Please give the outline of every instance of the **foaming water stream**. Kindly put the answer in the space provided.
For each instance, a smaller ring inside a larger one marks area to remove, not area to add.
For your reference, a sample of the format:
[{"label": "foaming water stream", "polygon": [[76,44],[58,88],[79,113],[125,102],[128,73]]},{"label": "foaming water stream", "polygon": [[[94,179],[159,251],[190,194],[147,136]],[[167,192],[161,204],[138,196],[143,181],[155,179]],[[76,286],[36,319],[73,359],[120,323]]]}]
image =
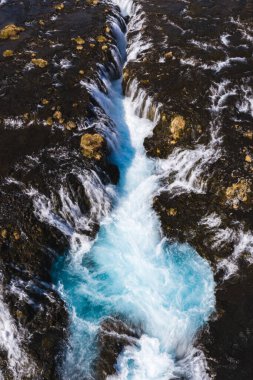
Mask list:
[{"label": "foaming water stream", "polygon": [[[26,353],[23,349],[22,346],[23,341],[25,341],[25,332],[17,325],[10,312],[6,304],[4,303],[2,295],[3,291],[1,282],[0,283],[0,291],[1,289],[0,298],[0,349],[4,350],[8,359],[8,368],[10,372],[10,376],[17,380],[20,380],[28,376],[34,376],[36,367],[35,364],[31,362]],[[0,380],[5,378],[0,369]],[[0,272],[0,282],[2,279],[2,275]]]},{"label": "foaming water stream", "polygon": [[[94,371],[94,363],[100,354],[97,338],[101,330],[101,326],[107,317],[114,316],[135,327],[141,334],[140,339],[136,339],[134,344],[125,348],[115,364],[116,374],[110,379],[135,380],[164,380],[180,378],[193,379],[204,379],[208,378],[203,354],[193,347],[194,338],[198,330],[207,320],[214,308],[214,282],[210,266],[189,245],[171,244],[161,237],[159,221],[152,208],[153,195],[159,191],[161,176],[161,169],[157,170],[156,162],[146,157],[142,141],[150,134],[157,120],[147,120],[148,105],[142,111],[142,119],[136,115],[143,99],[143,93],[138,93],[133,87],[134,99],[122,96],[121,79],[111,82],[106,73],[101,72],[101,79],[108,92],[106,96],[96,85],[83,83],[113,122],[117,131],[117,145],[111,157],[112,161],[118,165],[121,175],[112,212],[107,208],[102,214],[100,229],[96,239],[82,245],[81,238],[79,247],[73,246],[68,256],[55,264],[54,275],[60,291],[72,314],[70,339],[62,372],[63,379],[98,379],[97,375]],[[117,1],[123,14],[129,14],[132,8],[130,1]],[[115,36],[121,47],[126,46],[123,33],[118,28],[114,28]],[[131,28],[135,21],[134,15],[131,19]],[[96,200],[103,202],[103,196]],[[146,99],[147,104],[151,104],[150,99]],[[136,19],[139,23],[138,11]]]}]

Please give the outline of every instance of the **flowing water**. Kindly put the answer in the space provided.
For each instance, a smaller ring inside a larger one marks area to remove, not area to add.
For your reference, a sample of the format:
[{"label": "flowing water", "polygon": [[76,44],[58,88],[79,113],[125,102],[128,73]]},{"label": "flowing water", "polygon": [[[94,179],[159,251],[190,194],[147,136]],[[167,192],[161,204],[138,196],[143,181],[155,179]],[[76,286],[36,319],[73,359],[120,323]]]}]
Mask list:
[{"label": "flowing water", "polygon": [[[153,160],[146,157],[143,145],[144,138],[150,134],[158,118],[158,111],[153,122],[145,118],[145,111],[142,118],[138,117],[135,111],[140,105],[140,97],[136,95],[136,89],[130,90],[135,96],[125,98],[122,93],[121,79],[111,82],[105,73],[101,73],[101,79],[107,88],[108,94],[104,94],[93,84],[86,85],[93,96],[113,122],[117,131],[117,145],[110,159],[120,168],[120,181],[115,191],[112,211],[107,207],[101,217],[101,226],[95,241],[87,243],[87,238],[79,236],[79,246],[75,244],[65,258],[57,262],[54,268],[54,277],[62,296],[68,305],[71,316],[71,330],[69,343],[62,371],[62,378],[67,379],[94,379],[93,368],[94,362],[100,353],[96,341],[102,323],[108,316],[115,316],[141,331],[141,337],[135,341],[133,345],[126,347],[120,355],[115,366],[116,374],[110,379],[139,380],[164,380],[180,378],[195,379],[207,379],[203,355],[193,347],[194,337],[214,309],[214,282],[210,266],[190,246],[166,241],[161,235],[159,221],[152,208],[152,200],[155,193],[159,191],[162,168]],[[124,58],[126,46],[124,34],[114,26],[122,61]],[[123,15],[130,11],[129,2],[118,1]],[[104,202],[103,196],[95,198],[96,202]]]}]

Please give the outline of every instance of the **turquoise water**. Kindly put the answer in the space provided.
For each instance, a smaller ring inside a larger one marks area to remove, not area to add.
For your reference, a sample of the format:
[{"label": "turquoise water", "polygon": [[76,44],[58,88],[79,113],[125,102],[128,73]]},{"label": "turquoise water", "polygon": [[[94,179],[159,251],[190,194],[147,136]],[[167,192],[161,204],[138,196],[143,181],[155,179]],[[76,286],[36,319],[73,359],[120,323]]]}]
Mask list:
[{"label": "turquoise water", "polygon": [[111,158],[119,167],[121,173],[120,182],[115,191],[114,204],[112,211],[103,216],[100,230],[95,241],[71,250],[66,256],[55,264],[53,275],[59,290],[69,309],[71,317],[70,339],[62,371],[63,379],[93,379],[92,368],[98,354],[96,339],[102,321],[109,316],[117,316],[125,321],[142,328],[143,334],[136,345],[127,348],[121,353],[115,366],[117,373],[113,378],[125,380],[168,380],[180,375],[195,379],[205,379],[204,375],[199,373],[199,365],[191,366],[184,361],[194,351],[192,345],[196,333],[209,317],[215,306],[213,275],[208,263],[199,256],[196,251],[186,244],[170,243],[161,237],[158,219],[152,208],[152,200],[159,187],[159,177],[156,173],[156,162],[147,158],[143,146],[143,139],[151,133],[154,125],[150,120],[136,116],[134,110],[138,97],[134,101],[122,95],[120,80],[111,83],[105,76],[103,80],[108,89],[108,95],[101,93],[95,86],[89,85],[89,89],[95,98],[114,122],[116,127],[118,144]]},{"label": "turquoise water", "polygon": [[[91,366],[98,353],[95,341],[101,321],[108,316],[119,315],[125,320],[142,327],[145,335],[150,338],[144,342],[150,346],[150,355],[154,360],[160,357],[173,374],[176,359],[180,358],[187,354],[195,334],[207,319],[214,307],[214,282],[210,266],[188,245],[170,244],[161,238],[159,222],[151,207],[153,194],[159,187],[159,180],[155,173],[155,162],[147,158],[143,146],[143,138],[152,131],[153,125],[150,121],[138,118],[133,111],[133,106],[129,98],[123,98],[120,92],[120,82],[116,82],[111,85],[109,95],[114,102],[105,102],[104,96],[98,92],[95,96],[112,116],[118,127],[120,143],[113,158],[122,169],[122,177],[116,192],[117,196],[112,213],[104,218],[96,240],[88,252],[71,252],[62,260],[56,264],[54,272],[55,280],[72,314],[70,344],[67,354],[65,370],[65,378],[71,375],[72,379],[82,375],[91,376]],[[154,377],[140,374],[143,368],[138,368],[124,360],[123,352],[117,367],[121,377],[122,368],[131,365],[122,379],[164,379],[159,374]],[[131,355],[131,363],[142,349],[140,345]],[[146,366],[138,360],[138,366]],[[156,342],[156,353],[152,346]]]}]

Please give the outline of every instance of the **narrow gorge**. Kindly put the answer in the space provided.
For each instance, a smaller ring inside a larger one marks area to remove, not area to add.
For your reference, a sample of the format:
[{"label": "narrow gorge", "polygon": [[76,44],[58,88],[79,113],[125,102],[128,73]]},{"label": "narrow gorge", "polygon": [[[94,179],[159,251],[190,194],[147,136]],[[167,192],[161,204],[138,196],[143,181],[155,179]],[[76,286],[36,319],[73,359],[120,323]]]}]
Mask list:
[{"label": "narrow gorge", "polygon": [[253,374],[251,362],[253,278],[252,171],[253,108],[252,71],[253,11],[251,2],[225,2],[208,1],[136,0],[42,2],[0,1],[1,105],[0,134],[1,179],[0,258],[0,379],[166,380],[251,379]]}]

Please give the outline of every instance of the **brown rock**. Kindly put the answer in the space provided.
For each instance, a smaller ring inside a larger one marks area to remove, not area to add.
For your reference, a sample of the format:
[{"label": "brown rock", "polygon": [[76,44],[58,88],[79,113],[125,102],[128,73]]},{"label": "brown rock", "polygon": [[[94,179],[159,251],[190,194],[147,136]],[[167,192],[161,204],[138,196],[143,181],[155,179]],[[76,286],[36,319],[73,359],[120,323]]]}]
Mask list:
[{"label": "brown rock", "polygon": [[80,146],[82,150],[83,155],[88,158],[92,158],[98,160],[102,159],[102,153],[105,143],[104,138],[102,135],[95,133],[97,134],[90,134],[86,133],[88,134],[84,134],[81,138]]},{"label": "brown rock", "polygon": [[182,134],[182,132],[185,128],[186,124],[185,120],[182,116],[178,115],[172,119],[170,126],[170,131],[172,135],[174,141],[178,141]]},{"label": "brown rock", "polygon": [[68,130],[72,130],[76,128],[77,127],[75,122],[71,121],[68,121],[65,126],[66,129]]},{"label": "brown rock", "polygon": [[75,41],[77,45],[81,45],[85,44],[85,40],[79,36],[75,38],[73,38],[74,43]]},{"label": "brown rock", "polygon": [[253,138],[253,131],[248,131],[244,133],[244,137],[246,137],[252,140]]},{"label": "brown rock", "polygon": [[99,4],[99,0],[87,0],[87,2],[90,6],[91,5],[95,6]]},{"label": "brown rock", "polygon": [[169,59],[168,60],[173,58],[173,54],[170,50],[168,53],[167,51],[164,55],[165,59]]},{"label": "brown rock", "polygon": [[7,229],[2,229],[1,232],[1,237],[4,239],[6,239],[8,235],[8,233]]},{"label": "brown rock", "polygon": [[177,209],[175,208],[170,208],[167,210],[167,214],[170,216],[174,216],[173,217],[177,215]]},{"label": "brown rock", "polygon": [[240,202],[246,203],[249,199],[249,195],[251,192],[250,184],[248,180],[244,179],[240,179],[237,183],[232,184],[231,186],[227,188],[225,193],[227,201],[232,204],[233,208],[236,209],[238,208]]},{"label": "brown rock", "polygon": [[62,3],[58,4],[57,4],[53,7],[57,10],[60,11],[64,9],[64,4]]},{"label": "brown rock", "polygon": [[49,63],[45,60],[40,58],[35,59],[37,58],[34,58],[31,60],[32,64],[33,64],[38,67],[43,68],[47,66],[48,64]]},{"label": "brown rock", "polygon": [[20,310],[17,310],[16,313],[16,317],[19,319],[23,318],[24,317],[25,317],[24,313]]},{"label": "brown rock", "polygon": [[8,24],[10,25],[6,25],[3,29],[0,30],[0,39],[6,39],[10,38],[13,39],[18,38],[18,35],[25,29],[22,27],[18,27],[14,24]]},{"label": "brown rock", "polygon": [[101,35],[100,34],[97,38],[97,40],[99,43],[103,43],[107,41],[107,38],[105,36]]},{"label": "brown rock", "polygon": [[52,117],[50,117],[46,120],[46,124],[50,126],[52,126],[53,122],[53,121]]},{"label": "brown rock", "polygon": [[20,232],[16,230],[13,232],[13,236],[15,240],[19,240],[21,237]]},{"label": "brown rock", "polygon": [[13,50],[5,50],[3,53],[3,57],[12,57],[14,54]]},{"label": "brown rock", "polygon": [[123,80],[126,82],[129,78],[129,70],[125,68],[123,70]]},{"label": "brown rock", "polygon": [[53,118],[58,120],[62,119],[62,113],[59,111],[55,111],[53,115]]}]

